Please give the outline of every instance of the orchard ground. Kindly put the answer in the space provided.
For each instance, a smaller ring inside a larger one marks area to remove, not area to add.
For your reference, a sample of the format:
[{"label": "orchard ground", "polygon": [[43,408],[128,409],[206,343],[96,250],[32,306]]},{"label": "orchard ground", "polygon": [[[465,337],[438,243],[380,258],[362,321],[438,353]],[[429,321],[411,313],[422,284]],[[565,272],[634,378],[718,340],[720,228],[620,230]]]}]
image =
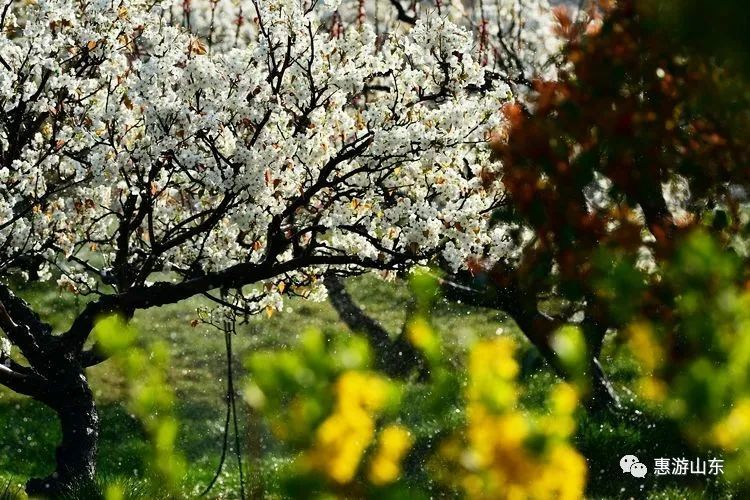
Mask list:
[{"label": "orchard ground", "polygon": [[[626,407],[621,414],[582,415],[574,443],[589,462],[588,498],[646,498],[665,499],[698,498],[732,498],[731,484],[695,476],[655,476],[651,473],[643,480],[622,474],[618,461],[623,454],[634,454],[651,468],[655,457],[710,458],[683,443],[676,430],[656,415],[647,414],[628,388],[638,376],[638,366],[614,339],[607,340],[602,361]],[[177,392],[177,412],[181,423],[179,445],[190,466],[182,486],[185,498],[196,496],[211,479],[220,458],[225,409],[225,345],[221,332],[202,324],[190,326],[202,299],[193,299],[173,306],[138,312],[134,321],[144,346],[155,340],[166,340],[171,348],[172,364],[169,376]],[[54,468],[54,447],[60,437],[56,419],[49,409],[0,387],[0,497],[15,498],[26,478],[45,475]],[[89,371],[102,418],[98,478],[102,485],[117,481],[125,484],[131,498],[145,498],[144,460],[149,445],[144,434],[124,405],[125,381],[113,363],[103,363]],[[525,393],[523,404],[532,409],[540,406],[545,389],[554,377],[511,322],[502,313],[444,302],[434,310],[433,321],[449,357],[460,363],[462,355],[475,339],[509,334],[519,341]],[[291,300],[285,311],[269,318],[261,315],[238,327],[234,350],[237,381],[243,381],[243,359],[258,349],[292,347],[306,328],[319,327],[328,331],[347,332],[328,303]],[[273,469],[284,466],[285,458],[275,453],[257,419],[243,406],[241,423],[246,476],[253,497],[274,497]],[[410,292],[403,283],[387,283],[368,277],[349,280],[348,288],[365,310],[395,334],[401,329]],[[56,328],[62,328],[71,321],[72,312],[82,306],[46,286],[30,284],[22,293]],[[234,455],[229,454],[222,477],[207,498],[238,498],[239,475]]]}]

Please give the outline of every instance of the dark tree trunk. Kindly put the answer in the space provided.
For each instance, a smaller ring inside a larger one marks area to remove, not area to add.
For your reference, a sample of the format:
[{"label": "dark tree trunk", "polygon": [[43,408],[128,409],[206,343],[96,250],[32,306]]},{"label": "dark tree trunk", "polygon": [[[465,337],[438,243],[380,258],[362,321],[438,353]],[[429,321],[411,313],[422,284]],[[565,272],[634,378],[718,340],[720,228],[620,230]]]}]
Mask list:
[{"label": "dark tree trunk", "polygon": [[56,469],[48,478],[29,480],[25,488],[29,494],[56,497],[76,486],[82,486],[94,480],[95,460],[99,428],[95,402],[86,378],[84,365],[81,361],[82,354],[78,344],[69,342],[62,336],[54,336],[50,325],[44,323],[28,304],[0,282],[0,326],[9,340],[21,351],[29,366],[23,366],[6,357],[0,380],[3,384],[46,405],[55,411],[61,424],[62,440],[56,451]]},{"label": "dark tree trunk", "polygon": [[[560,326],[558,322],[537,311],[521,313],[513,311],[517,314],[511,314],[519,328],[537,349],[542,356],[552,368],[556,374],[562,378],[569,377],[550,343],[554,331]],[[588,411],[596,412],[607,409],[612,410],[617,410],[621,408],[621,403],[599,360],[600,353],[603,341],[603,335],[593,339],[589,339],[591,353],[587,375],[589,379],[591,390],[587,399],[584,404]]]},{"label": "dark tree trunk", "polygon": [[416,372],[422,377],[426,376],[427,364],[421,352],[408,341],[403,330],[393,341],[383,326],[368,315],[360,308],[346,290],[344,283],[339,277],[327,276],[325,282],[329,295],[329,300],[343,322],[354,332],[365,335],[375,355],[377,367],[392,377],[404,377]]},{"label": "dark tree trunk", "polygon": [[99,432],[99,419],[93,395],[83,371],[74,372],[66,374],[57,381],[52,391],[45,397],[40,399],[55,411],[61,424],[62,440],[56,450],[56,470],[47,478],[35,478],[27,481],[26,490],[29,495],[38,495],[55,496],[74,487],[93,482],[96,468],[96,456]]},{"label": "dark tree trunk", "polygon": [[621,403],[611,383],[603,369],[598,357],[592,357],[591,361],[590,376],[591,374],[592,392],[587,404],[587,408],[591,411],[612,410],[618,410],[622,409]]},{"label": "dark tree trunk", "polygon": [[[554,332],[561,326],[562,322],[546,315],[538,310],[535,296],[522,293],[521,287],[511,280],[501,286],[496,286],[492,281],[486,282],[479,281],[479,285],[476,289],[459,282],[443,281],[443,290],[446,297],[451,300],[458,300],[475,306],[502,310],[514,320],[521,331],[534,346],[556,374],[563,379],[570,377],[550,343]],[[588,338],[591,352],[588,375],[592,390],[585,404],[588,411],[599,411],[605,409],[617,410],[621,408],[620,402],[599,361],[605,329],[595,327],[592,338]],[[458,280],[472,284],[476,284],[475,277],[455,276]]]},{"label": "dark tree trunk", "polygon": [[619,399],[600,362],[601,352],[607,328],[603,322],[590,320],[584,322],[584,329],[587,334],[587,339],[589,343],[591,355],[589,365],[589,372],[591,380],[591,394],[587,406],[591,411],[612,410],[617,410],[621,409],[621,404]]}]

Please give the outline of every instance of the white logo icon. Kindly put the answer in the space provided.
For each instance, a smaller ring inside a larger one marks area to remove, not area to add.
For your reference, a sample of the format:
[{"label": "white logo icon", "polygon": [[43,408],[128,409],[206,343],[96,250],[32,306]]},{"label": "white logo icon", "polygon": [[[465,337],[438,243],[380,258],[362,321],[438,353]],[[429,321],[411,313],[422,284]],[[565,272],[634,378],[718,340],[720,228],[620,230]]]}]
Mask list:
[{"label": "white logo icon", "polygon": [[620,466],[624,474],[625,473],[629,473],[638,478],[642,478],[646,476],[648,469],[646,465],[640,462],[638,458],[633,455],[626,455],[621,458],[620,462]]},{"label": "white logo icon", "polygon": [[645,464],[639,462],[632,465],[630,471],[633,476],[637,478],[642,478],[646,476],[648,470]]}]

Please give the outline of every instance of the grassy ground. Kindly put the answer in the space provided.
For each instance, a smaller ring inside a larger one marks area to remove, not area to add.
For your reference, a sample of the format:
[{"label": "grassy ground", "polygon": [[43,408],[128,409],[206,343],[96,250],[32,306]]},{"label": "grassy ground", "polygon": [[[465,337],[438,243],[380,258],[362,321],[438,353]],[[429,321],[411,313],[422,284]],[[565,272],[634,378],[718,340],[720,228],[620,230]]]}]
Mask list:
[{"label": "grassy ground", "polygon": [[[224,413],[225,367],[224,340],[220,332],[203,325],[191,326],[196,310],[203,302],[196,298],[177,305],[140,313],[135,318],[141,341],[146,344],[155,339],[167,340],[172,350],[173,362],[169,375],[178,395],[177,411],[181,422],[179,446],[189,462],[189,471],[184,483],[184,497],[194,496],[210,479],[219,460]],[[690,482],[688,478],[656,479],[651,475],[644,481],[624,476],[619,469],[619,457],[625,453],[635,454],[647,465],[656,457],[694,456],[668,423],[637,413],[639,404],[628,395],[627,387],[636,375],[636,366],[612,342],[605,347],[605,364],[628,407],[626,416],[603,415],[583,418],[576,439],[576,444],[589,461],[589,497],[594,498],[726,498],[732,496],[729,486],[702,481]],[[18,489],[28,477],[45,475],[52,470],[54,448],[59,434],[53,414],[44,407],[0,388],[0,499],[6,483]],[[110,362],[90,370],[91,382],[100,408],[102,433],[98,466],[101,482],[125,481],[133,492],[143,491],[143,457],[147,444],[138,424],[122,404],[124,380]],[[325,326],[346,331],[329,304],[291,301],[286,311],[271,318],[259,317],[240,327],[235,343],[235,362],[239,369],[248,353],[267,347],[292,346],[307,326]],[[476,338],[504,334],[520,337],[513,324],[500,313],[447,303],[435,309],[433,320],[447,349],[457,355],[464,351]],[[349,289],[363,306],[393,332],[399,331],[404,318],[408,293],[403,285],[385,283],[372,278],[359,278],[349,282]],[[70,322],[70,314],[82,305],[60,297],[56,291],[33,284],[22,293],[55,328],[62,329]],[[553,378],[527,345],[524,365],[527,404],[533,406]],[[236,498],[238,477],[236,464],[230,461],[226,472],[208,498]],[[250,463],[250,480],[257,483],[266,475],[262,471],[278,466],[272,456]],[[243,407],[243,424],[253,424],[253,419]]]}]

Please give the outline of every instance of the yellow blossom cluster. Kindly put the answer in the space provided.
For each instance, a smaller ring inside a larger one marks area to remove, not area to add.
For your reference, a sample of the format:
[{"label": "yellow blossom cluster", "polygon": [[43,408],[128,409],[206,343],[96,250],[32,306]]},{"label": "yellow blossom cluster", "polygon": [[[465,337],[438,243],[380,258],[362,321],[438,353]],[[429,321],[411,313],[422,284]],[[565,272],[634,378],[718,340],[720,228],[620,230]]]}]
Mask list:
[{"label": "yellow blossom cluster", "polygon": [[723,448],[729,450],[738,448],[750,434],[750,398],[743,398],[737,402],[735,406],[726,417],[715,424],[712,430],[712,437],[714,442]]},{"label": "yellow blossom cluster", "polygon": [[[392,395],[392,388],[388,380],[375,374],[351,370],[343,373],[336,382],[336,405],[332,414],[320,424],[316,432],[314,445],[308,454],[309,464],[338,484],[345,484],[353,481],[365,453],[375,437],[377,416],[388,403]],[[411,438],[406,430],[397,426],[390,426],[383,430],[380,437],[380,447],[371,464],[370,476],[375,484],[385,484],[398,478],[400,471],[400,460],[411,445]]]},{"label": "yellow blossom cluster", "polygon": [[641,365],[642,375],[637,383],[638,393],[647,400],[655,404],[661,404],[667,396],[667,385],[662,379],[656,376],[656,372],[664,362],[665,356],[662,346],[658,342],[651,325],[644,322],[635,322],[627,328],[628,346]]},{"label": "yellow blossom cluster", "polygon": [[445,443],[441,450],[444,458],[459,465],[458,484],[471,499],[575,499],[583,497],[587,470],[584,460],[569,443],[568,439],[575,428],[573,413],[577,405],[577,392],[569,385],[561,384],[554,389],[549,399],[550,414],[538,418],[520,411],[516,407],[518,392],[515,381],[519,368],[513,356],[514,344],[509,338],[481,342],[473,348],[469,362],[469,383],[467,393],[467,421],[464,440],[452,440]]},{"label": "yellow blossom cluster", "polygon": [[[730,480],[745,478],[750,470],[750,400],[748,386],[750,367],[750,316],[747,311],[750,304],[750,292],[723,283],[721,295],[708,300],[703,289],[688,290],[677,303],[681,321],[675,326],[638,318],[625,329],[628,348],[639,363],[640,375],[637,384],[638,393],[651,410],[665,415],[675,422],[689,442],[699,449],[720,450],[725,461],[726,477]],[[717,263],[711,269],[721,268]]]},{"label": "yellow blossom cluster", "polygon": [[400,466],[401,461],[413,444],[413,438],[408,430],[402,426],[398,425],[388,425],[381,433],[379,439],[379,446],[377,451],[370,463],[369,477],[371,482],[376,485],[382,485],[391,483],[398,479],[401,471]]}]

